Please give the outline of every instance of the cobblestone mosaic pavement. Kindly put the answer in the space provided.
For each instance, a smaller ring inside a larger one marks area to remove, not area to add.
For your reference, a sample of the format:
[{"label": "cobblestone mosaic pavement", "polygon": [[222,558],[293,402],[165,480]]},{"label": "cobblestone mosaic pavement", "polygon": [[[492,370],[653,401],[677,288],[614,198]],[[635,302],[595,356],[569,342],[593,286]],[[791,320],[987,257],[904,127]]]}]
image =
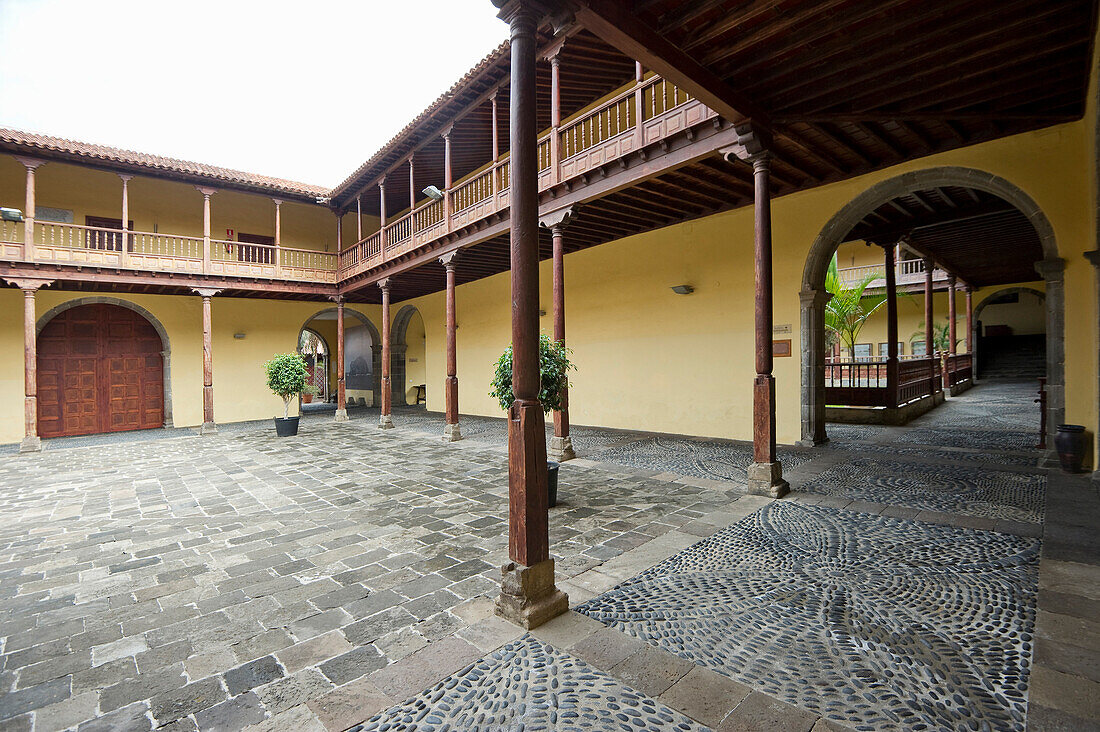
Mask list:
[{"label": "cobblestone mosaic pavement", "polygon": [[778,697],[859,729],[1023,729],[1037,582],[1039,542],[1033,539],[953,528],[822,507],[776,502],[581,606],[577,611]]},{"label": "cobblestone mosaic pavement", "polygon": [[1042,523],[1046,480],[1046,475],[978,469],[952,465],[907,462],[886,458],[853,457],[826,469],[798,487],[802,491],[858,500],[863,500],[927,510],[998,519],[1036,523]]},{"label": "cobblestone mosaic pavement", "polygon": [[392,732],[415,729],[450,730],[579,730],[635,732],[639,730],[687,732],[707,729],[679,713],[623,685],[610,676],[567,654],[528,635],[508,645],[404,703],[386,710],[348,732]]},{"label": "cobblestone mosaic pavement", "polygon": [[[36,715],[37,729],[61,729],[97,718],[125,730],[161,726],[186,718],[204,729],[281,712],[291,697],[304,700],[343,686],[464,627],[463,606],[498,591],[499,566],[506,561],[507,464],[501,450],[471,443],[451,446],[402,430],[381,431],[362,421],[338,424],[307,421],[297,439],[280,441],[270,430],[226,430],[218,435],[54,450],[0,461],[0,506],[8,520],[0,528],[0,722]],[[561,578],[570,577],[730,502],[727,492],[579,465],[562,467],[559,507],[551,511],[551,539]]]}]

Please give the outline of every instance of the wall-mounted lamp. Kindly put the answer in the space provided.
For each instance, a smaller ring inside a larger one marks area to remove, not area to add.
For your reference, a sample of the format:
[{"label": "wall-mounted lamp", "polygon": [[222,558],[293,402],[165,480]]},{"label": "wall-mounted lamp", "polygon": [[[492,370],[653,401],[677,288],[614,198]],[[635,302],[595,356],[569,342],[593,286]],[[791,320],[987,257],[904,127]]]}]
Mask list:
[{"label": "wall-mounted lamp", "polygon": [[244,332],[238,332],[233,334],[234,339],[242,340],[245,339],[246,335]]},{"label": "wall-mounted lamp", "polygon": [[547,315],[547,311],[543,309],[540,309],[539,312],[539,316],[542,317],[543,317]]},{"label": "wall-mounted lamp", "polygon": [[422,193],[435,201],[439,201],[444,199],[444,193],[434,185],[432,185],[423,189]]},{"label": "wall-mounted lamp", "polygon": [[13,208],[8,208],[0,208],[0,219],[13,222],[23,222],[24,218],[21,210]]},{"label": "wall-mounted lamp", "polygon": [[675,294],[686,295],[690,294],[694,292],[694,287],[685,283],[680,285],[672,286],[671,288]]}]

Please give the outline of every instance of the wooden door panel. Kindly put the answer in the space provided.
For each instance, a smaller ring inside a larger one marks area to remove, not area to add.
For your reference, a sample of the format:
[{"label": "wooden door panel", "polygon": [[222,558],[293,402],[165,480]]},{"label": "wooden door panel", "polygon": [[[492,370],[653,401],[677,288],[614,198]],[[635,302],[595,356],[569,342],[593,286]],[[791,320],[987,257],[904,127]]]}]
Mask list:
[{"label": "wooden door panel", "polygon": [[48,323],[39,336],[38,362],[39,384],[39,430],[44,437],[161,427],[164,419],[162,345],[159,335],[145,319],[133,311],[115,305],[95,304],[75,307],[62,313]]}]

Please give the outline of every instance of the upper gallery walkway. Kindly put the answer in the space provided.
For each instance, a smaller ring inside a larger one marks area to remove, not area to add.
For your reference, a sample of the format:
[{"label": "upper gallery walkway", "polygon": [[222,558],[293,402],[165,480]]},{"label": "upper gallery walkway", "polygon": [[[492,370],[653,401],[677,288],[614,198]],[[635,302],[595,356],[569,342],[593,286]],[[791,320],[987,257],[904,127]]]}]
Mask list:
[{"label": "upper gallery walkway", "polygon": [[1082,479],[1035,467],[1038,420],[1030,384],[986,382],[904,427],[836,427],[828,447],[780,449],[794,491],[786,501],[743,495],[750,444],[584,427],[574,431],[579,458],[562,466],[558,506],[550,510],[551,551],[574,610],[529,634],[494,616],[492,602],[507,553],[504,420],[463,417],[464,441],[439,442],[441,416],[413,408],[393,410],[394,431],[374,429],[376,410],[353,410],[352,421],[305,420],[298,438],[288,441],[255,424],[201,438],[190,435],[73,447],[49,440],[45,451],[0,462],[0,504],[12,519],[0,533],[1,722],[17,729],[287,729],[373,729],[414,719],[472,729],[551,719],[582,729],[604,729],[622,714],[649,729],[794,729],[851,729],[981,728],[1016,729],[1084,728],[1100,720],[1096,614],[1100,504]]}]

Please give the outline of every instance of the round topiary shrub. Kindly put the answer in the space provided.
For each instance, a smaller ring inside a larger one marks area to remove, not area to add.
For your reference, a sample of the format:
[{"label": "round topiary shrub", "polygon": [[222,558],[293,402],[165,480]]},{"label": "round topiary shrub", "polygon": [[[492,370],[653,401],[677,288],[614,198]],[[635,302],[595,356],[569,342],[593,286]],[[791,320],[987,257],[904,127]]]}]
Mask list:
[{"label": "round topiary shrub", "polygon": [[[540,390],[538,397],[545,413],[563,410],[563,393],[568,385],[568,370],[577,368],[570,361],[568,357],[571,352],[562,342],[554,342],[545,334],[541,334],[539,344]],[[509,411],[515,399],[512,388],[513,349],[510,345],[497,361],[493,378],[490,383],[489,395],[497,400],[503,411]]]}]

